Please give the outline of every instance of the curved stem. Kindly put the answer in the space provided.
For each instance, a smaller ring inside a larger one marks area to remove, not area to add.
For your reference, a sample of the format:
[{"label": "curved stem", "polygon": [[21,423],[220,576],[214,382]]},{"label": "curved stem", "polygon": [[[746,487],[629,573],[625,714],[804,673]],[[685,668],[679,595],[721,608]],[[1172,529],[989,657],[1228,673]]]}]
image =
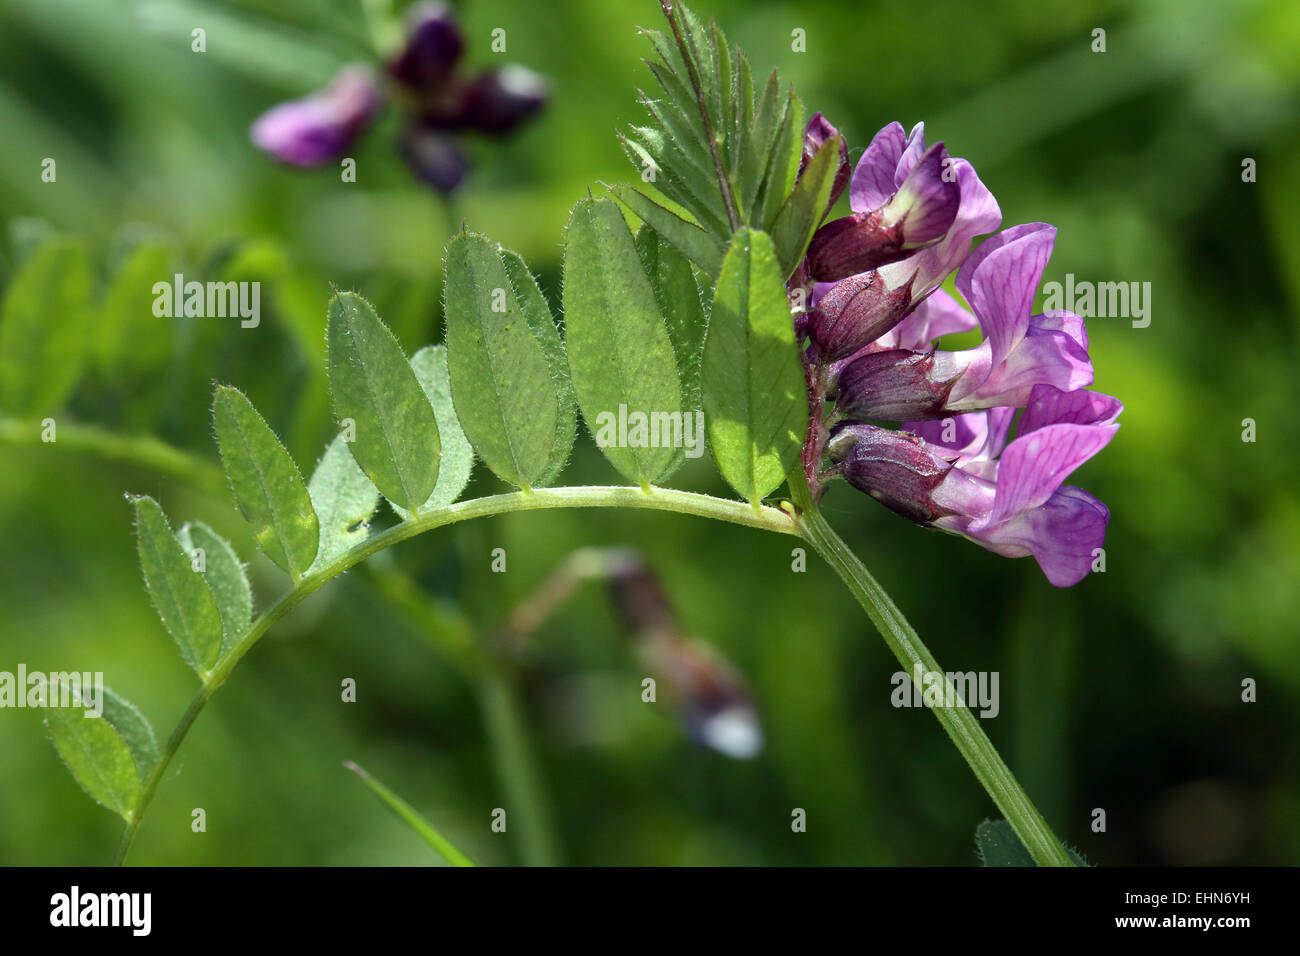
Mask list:
[{"label": "curved stem", "polygon": [[[955,695],[955,706],[939,706],[930,708],[978,779],[1039,865],[1073,866],[1063,846],[1024,791],[961,697],[960,692],[945,675],[946,692]],[[811,503],[807,488],[794,488],[804,512],[795,519],[801,533],[840,576],[876,626],[891,651],[910,676],[919,666],[923,673],[944,673],[936,660],[878,582]]]},{"label": "curved stem", "polygon": [[225,493],[227,486],[224,474],[216,465],[155,438],[147,436],[125,436],[98,426],[55,421],[55,441],[46,443],[42,436],[44,430],[41,421],[0,417],[0,444],[23,445],[51,444],[76,451],[90,452],[103,459],[151,469],[207,489]]},{"label": "curved stem", "polygon": [[255,620],[226,655],[214,667],[167,742],[132,811],[114,862],[123,862],[145,813],[167,768],[201,709],[242,659],[270,627],[321,586],[376,553],[429,530],[467,520],[506,513],[563,508],[593,508],[626,507],[679,513],[716,519],[743,526],[795,535],[795,523],[787,513],[769,506],[756,509],[746,502],[726,500],[703,494],[668,489],[615,486],[579,486],[509,493],[461,502],[417,516],[376,535],[300,579],[292,589]]},{"label": "curved stem", "polygon": [[[683,491],[615,486],[570,487],[510,493],[463,502],[418,516],[377,535],[305,577],[252,624],[236,645],[214,668],[173,731],[130,816],[115,856],[115,865],[123,861],[165,771],[201,710],[240,660],[273,624],[326,582],[387,547],[443,525],[501,513],[571,507],[630,507],[688,514],[804,537],[839,575],[867,613],[900,663],[911,673],[917,665],[927,672],[942,672],[936,660],[880,585],[819,513],[801,473],[790,480],[799,514]],[[963,706],[933,708],[935,715],[981,783],[1039,865],[1074,865],[970,711]],[[57,425],[57,443],[113,460],[153,469],[202,486],[224,490],[225,480],[218,467],[150,437],[124,437],[99,427],[66,423]],[[0,418],[0,444],[41,444],[41,422]]]}]

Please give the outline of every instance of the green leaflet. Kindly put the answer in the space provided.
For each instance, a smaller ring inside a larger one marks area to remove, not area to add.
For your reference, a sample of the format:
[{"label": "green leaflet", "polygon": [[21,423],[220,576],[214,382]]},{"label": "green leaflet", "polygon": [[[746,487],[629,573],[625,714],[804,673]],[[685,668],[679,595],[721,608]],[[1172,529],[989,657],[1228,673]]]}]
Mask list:
[{"label": "green leaflet", "polygon": [[635,215],[671,243],[710,277],[716,277],[720,269],[724,250],[718,239],[712,234],[679,216],[630,186],[616,186],[611,189],[611,194]]},{"label": "green leaflet", "polygon": [[826,212],[839,161],[839,139],[837,135],[826,141],[810,162],[790,195],[778,213],[771,227],[771,236],[781,268],[783,279],[791,275],[802,259],[814,232]]},{"label": "green leaflet", "polygon": [[[606,457],[627,478],[646,486],[666,476],[681,452],[675,447],[648,447],[659,439],[658,429],[647,427],[638,435],[632,427],[633,416],[676,416],[682,412],[682,394],[672,342],[633,237],[615,203],[608,199],[579,201],[571,215],[566,234],[563,293],[569,361],[576,393],[585,419]],[[629,423],[624,446],[618,423],[625,419]]]},{"label": "green leaflet", "polygon": [[347,445],[344,434],[340,434],[331,441],[310,479],[308,491],[319,522],[320,544],[312,569],[317,569],[366,539],[369,531],[369,521],[379,504],[380,492],[360,469]]},{"label": "green leaflet", "polygon": [[711,449],[724,477],[741,496],[756,505],[779,485],[798,456],[807,421],[805,382],[797,353],[784,282],[770,238],[762,232],[744,228],[738,231],[727,254],[715,293],[703,354],[704,403]]},{"label": "green leaflet", "polygon": [[428,498],[438,480],[438,469],[442,451],[437,419],[396,338],[364,299],[354,293],[339,293],[329,302],[329,381],[335,416],[346,426],[348,418],[356,422],[356,440],[348,443],[356,462],[388,500],[410,510]]},{"label": "green leaflet", "polygon": [[273,562],[297,579],[311,566],[318,549],[318,521],[309,495],[296,465],[276,436],[248,399],[236,389],[218,385],[213,404],[214,425],[225,469],[239,509],[253,527],[258,545]]},{"label": "green leaflet", "polygon": [[411,510],[427,500],[437,482],[441,450],[440,437],[434,412],[397,340],[364,299],[353,293],[339,293],[331,300],[328,311],[328,356],[330,387],[335,412],[340,423],[355,422],[355,441],[348,443],[357,464],[392,503]]},{"label": "green leaflet", "polygon": [[147,779],[160,757],[159,745],[151,724],[137,708],[110,688],[103,687],[102,717],[113,727],[132,755],[141,783]]},{"label": "green leaflet", "polygon": [[125,818],[129,817],[141,792],[141,777],[131,750],[111,723],[101,717],[87,717],[82,707],[51,707],[46,709],[46,724],[57,752],[76,781],[92,799]]},{"label": "green leaflet", "polygon": [[109,284],[98,312],[95,332],[98,364],[111,381],[137,382],[151,376],[150,386],[156,386],[171,355],[174,320],[155,316],[153,286],[163,278],[172,276],[172,254],[169,248],[157,242],[144,242],[132,250]]},{"label": "green leaflet", "polygon": [[217,663],[222,645],[222,618],[205,578],[193,569],[192,561],[172,532],[161,508],[154,499],[142,496],[133,499],[139,558],[147,587],[154,605],[165,625],[176,641],[186,661],[202,676]]},{"label": "green leaflet", "polygon": [[467,438],[491,471],[507,482],[525,488],[546,483],[556,475],[566,462],[577,426],[562,348],[550,309],[523,261],[482,235],[466,232],[453,237],[447,249],[444,295],[447,357],[454,408]]},{"label": "green leaflet", "polygon": [[542,486],[550,484],[567,464],[577,433],[577,401],[570,375],[564,344],[549,305],[534,277],[521,256],[505,248],[500,248],[500,255],[510,277],[530,330],[542,348],[556,389],[558,404],[555,436],[545,472],[533,485]]},{"label": "green leaflet", "polygon": [[703,344],[708,321],[694,273],[689,262],[675,247],[649,227],[644,226],[636,233],[636,244],[666,323],[675,354],[681,382],[684,410],[691,411],[701,408],[701,367]]},{"label": "green leaflet", "polygon": [[794,186],[802,153],[802,144],[804,129],[803,106],[798,97],[791,91],[788,95],[782,114],[783,118],[777,130],[767,169],[754,212],[750,218],[752,223],[767,229],[772,229],[777,216]]},{"label": "green leaflet", "polygon": [[46,240],[21,266],[6,290],[0,309],[0,410],[16,415],[44,416],[56,413],[77,382],[87,358],[92,278],[86,252],[81,242],[60,236]]},{"label": "green leaflet", "polygon": [[[1032,857],[1007,820],[985,820],[978,825],[976,831],[976,849],[983,867],[1032,867],[1036,865]],[[1089,866],[1085,858],[1073,848],[1065,846],[1066,852],[1077,866]]]},{"label": "green leaflet", "polygon": [[196,549],[202,550],[205,569],[202,573],[219,611],[223,626],[222,655],[232,648],[248,627],[252,618],[252,593],[242,562],[229,543],[204,523],[190,522],[183,526],[177,534],[177,538],[193,567],[197,558]]},{"label": "green leaflet", "polygon": [[[419,511],[427,511],[446,506],[457,500],[469,482],[474,462],[474,452],[457,418],[452,399],[446,346],[436,345],[423,348],[412,357],[411,364],[421,385],[434,409],[442,441],[442,460],[438,482],[429,499],[422,504]],[[411,513],[394,505],[394,508],[404,520],[413,517]],[[571,446],[574,427],[571,412],[569,446]]]}]

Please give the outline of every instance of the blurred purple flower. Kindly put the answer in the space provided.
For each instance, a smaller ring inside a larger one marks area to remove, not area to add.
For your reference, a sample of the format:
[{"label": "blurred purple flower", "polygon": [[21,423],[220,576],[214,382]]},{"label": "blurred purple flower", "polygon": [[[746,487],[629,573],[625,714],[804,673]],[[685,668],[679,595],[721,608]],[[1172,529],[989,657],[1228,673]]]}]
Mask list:
[{"label": "blurred purple flower", "polygon": [[[392,87],[388,99],[397,101],[407,116],[398,140],[398,151],[416,176],[444,194],[460,185],[470,165],[454,136],[468,131],[495,136],[508,135],[541,110],[548,96],[542,78],[522,67],[511,65],[464,79],[456,75],[465,44],[451,8],[442,2],[417,3],[408,16],[405,45],[387,65],[387,75]],[[342,158],[378,111],[385,98],[364,67],[346,67],[326,89],[302,99],[280,104],[259,117],[250,131],[253,143],[282,161],[298,166],[316,166]]]},{"label": "blurred purple flower", "polygon": [[342,156],[382,106],[382,97],[370,74],[363,66],[349,66],[343,68],[326,88],[305,98],[286,102],[273,107],[256,120],[249,134],[254,144],[283,162],[300,167],[316,166]]}]

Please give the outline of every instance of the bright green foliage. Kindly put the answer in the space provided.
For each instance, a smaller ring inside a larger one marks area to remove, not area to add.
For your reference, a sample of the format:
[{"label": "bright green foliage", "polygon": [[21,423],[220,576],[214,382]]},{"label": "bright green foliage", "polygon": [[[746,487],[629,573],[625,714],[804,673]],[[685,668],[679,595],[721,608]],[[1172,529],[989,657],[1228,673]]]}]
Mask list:
[{"label": "bright green foliage", "polygon": [[223,630],[222,617],[204,576],[195,570],[193,562],[173,533],[161,508],[153,498],[142,496],[133,499],[139,558],[147,587],[154,605],[165,625],[176,641],[186,661],[201,675],[212,668],[218,659],[222,644]]},{"label": "bright green foliage", "polygon": [[[640,94],[651,123],[632,127],[620,141],[642,180],[691,215],[696,225],[686,222],[645,193],[624,186],[614,193],[630,209],[714,279],[722,265],[718,254],[728,246],[734,229],[746,225],[765,230],[776,238],[784,281],[798,264],[793,250],[807,243],[803,199],[784,214],[785,223],[777,225],[797,177],[802,151],[803,107],[792,91],[782,95],[776,73],[772,74],[756,100],[751,67],[740,51],[731,49],[717,24],[703,24],[684,4],[676,3],[668,32],[645,30],[659,57],[648,64],[660,87],[661,98]],[[823,197],[817,218],[826,207],[820,178],[807,191]]]},{"label": "bright green foliage", "polygon": [[369,530],[368,523],[380,500],[378,489],[361,470],[347,446],[344,435],[340,434],[330,443],[310,479],[308,491],[319,522],[320,542],[313,569],[320,567],[365,540]]},{"label": "bright green foliage", "polygon": [[798,358],[784,285],[771,240],[763,233],[743,228],[738,232],[729,250],[717,285],[703,356],[704,403],[711,447],[722,474],[741,496],[756,504],[778,486],[797,459],[807,420],[804,378]]},{"label": "bright green foliage", "polygon": [[617,206],[609,199],[579,201],[572,213],[566,235],[564,270],[564,305],[569,362],[578,399],[586,421],[608,459],[626,477],[643,485],[658,481],[670,471],[679,456],[675,447],[633,447],[620,446],[606,423],[619,420],[621,405],[624,414],[671,415],[682,413],[682,394],[672,340],[633,236]]},{"label": "bright green foliage", "polygon": [[214,424],[226,472],[240,511],[253,527],[258,545],[271,560],[296,578],[302,575],[312,564],[318,549],[318,523],[309,494],[295,463],[273,432],[248,399],[236,389],[220,385],[216,390],[213,406]]},{"label": "bright green foliage", "polygon": [[52,707],[47,709],[46,723],[56,749],[73,777],[92,799],[125,818],[133,809],[141,791],[140,774],[131,751],[112,724],[101,717],[87,716],[82,707]]},{"label": "bright green foliage", "polygon": [[522,260],[481,235],[463,232],[452,239],[447,251],[445,296],[447,358],[454,407],[470,443],[491,470],[506,482],[526,488],[550,482],[567,460],[576,429],[574,403],[558,332],[543,295]]},{"label": "bright green foliage", "polygon": [[369,303],[354,293],[337,293],[328,307],[328,352],[330,387],[336,418],[346,427],[349,421],[355,424],[355,440],[348,445],[359,466],[390,502],[411,510],[426,501],[437,483],[440,458],[440,440],[435,414],[396,338],[375,313]]},{"label": "bright green foliage", "polygon": [[222,654],[231,649],[251,623],[253,605],[251,589],[242,563],[230,544],[202,522],[189,522],[176,535],[185,554],[190,557],[192,568],[198,559],[196,551],[201,550],[204,569],[202,573],[216,603],[223,625]]},{"label": "bright green foliage", "polygon": [[[452,398],[446,346],[437,345],[424,347],[412,357],[411,364],[424,391],[435,411],[442,443],[442,458],[437,486],[419,510],[423,512],[446,506],[456,501],[463,492],[469,481],[474,463],[474,451],[457,418]],[[394,506],[403,518],[409,517],[410,513]],[[570,412],[570,431],[577,427]]]}]

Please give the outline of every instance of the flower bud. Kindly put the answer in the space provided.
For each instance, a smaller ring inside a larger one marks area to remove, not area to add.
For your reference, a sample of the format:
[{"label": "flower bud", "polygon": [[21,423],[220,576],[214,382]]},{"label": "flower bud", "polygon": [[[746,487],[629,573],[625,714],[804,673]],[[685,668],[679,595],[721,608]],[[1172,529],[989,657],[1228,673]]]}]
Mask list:
[{"label": "flower bud", "polygon": [[911,304],[909,281],[897,289],[886,289],[883,278],[873,271],[849,277],[837,283],[817,301],[817,305],[808,313],[806,327],[821,360],[828,363],[848,358],[892,329],[905,317]]},{"label": "flower bud", "polygon": [[902,260],[916,251],[941,240],[955,220],[960,202],[960,188],[947,169],[948,157],[942,143],[937,143],[923,154],[892,198],[877,209],[855,213],[828,223],[815,233],[806,258],[810,275],[816,281],[834,281]]},{"label": "flower bud", "polygon": [[943,417],[946,413],[945,404],[957,381],[970,365],[974,353],[938,351],[916,352],[900,348],[872,353],[853,359],[839,375],[835,409],[840,418],[859,420],[912,421]]},{"label": "flower bud", "polygon": [[852,172],[847,141],[832,124],[827,121],[821,112],[817,112],[809,121],[805,130],[801,160],[797,178],[801,176],[809,163],[825,143],[834,137],[839,136],[839,163],[834,179],[829,199],[823,216],[828,213],[849,183]]},{"label": "flower bud", "polygon": [[840,463],[844,477],[855,487],[871,496],[895,512],[917,523],[926,524],[951,513],[933,502],[933,492],[945,478],[952,466],[931,453],[922,439],[907,432],[895,431],[864,424],[850,424],[838,430],[827,446],[832,459]]},{"label": "flower bud", "polygon": [[389,72],[399,83],[416,90],[427,90],[442,84],[449,78],[463,51],[463,38],[451,9],[442,2],[424,2],[413,8],[408,19],[408,31],[406,45],[388,67]]}]

